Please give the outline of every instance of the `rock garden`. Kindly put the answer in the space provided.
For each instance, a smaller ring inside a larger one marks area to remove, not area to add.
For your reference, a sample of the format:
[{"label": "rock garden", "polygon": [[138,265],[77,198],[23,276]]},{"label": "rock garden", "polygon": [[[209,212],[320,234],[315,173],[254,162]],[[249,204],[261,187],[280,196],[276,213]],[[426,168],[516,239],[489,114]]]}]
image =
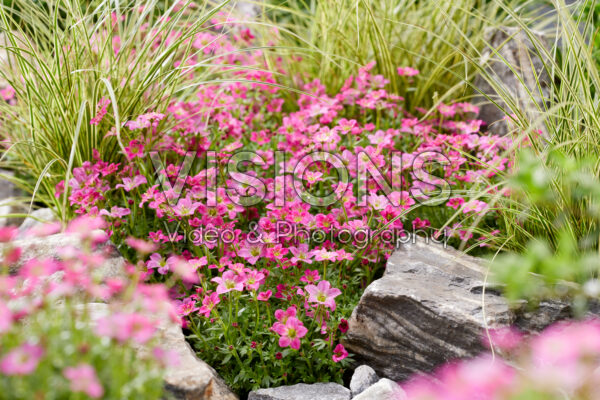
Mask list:
[{"label": "rock garden", "polygon": [[4,0],[0,10],[0,399],[351,400],[600,399],[600,171],[598,157],[600,149],[600,82],[597,28],[600,6],[592,1],[270,0],[252,2],[183,0]]}]

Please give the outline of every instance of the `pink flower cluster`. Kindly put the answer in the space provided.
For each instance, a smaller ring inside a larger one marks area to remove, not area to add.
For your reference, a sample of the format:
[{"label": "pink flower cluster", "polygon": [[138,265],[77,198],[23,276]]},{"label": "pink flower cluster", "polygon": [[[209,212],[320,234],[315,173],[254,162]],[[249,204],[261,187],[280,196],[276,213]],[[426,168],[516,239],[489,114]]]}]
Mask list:
[{"label": "pink flower cluster", "polygon": [[502,350],[510,356],[510,362],[488,354],[473,360],[450,364],[443,367],[434,375],[430,377],[419,376],[402,385],[405,393],[399,393],[396,399],[415,400],[448,400],[477,398],[482,399],[549,399],[560,398],[583,399],[596,399],[600,390],[600,321],[594,319],[578,322],[559,322],[548,328],[539,335],[526,340],[517,332],[513,330],[492,333],[492,342],[496,348]]},{"label": "pink flower cluster", "polygon": [[[161,281],[176,279],[183,281],[169,293],[178,300],[178,314],[198,339],[195,346],[207,361],[220,365],[222,357],[231,357],[236,367],[224,366],[219,371],[227,380],[237,380],[245,362],[256,372],[272,355],[274,363],[315,356],[328,359],[318,367],[341,375],[338,365],[350,356],[339,342],[345,332],[344,321],[361,292],[383,266],[395,244],[377,235],[362,244],[357,237],[361,231],[376,232],[385,228],[427,231],[460,239],[475,240],[460,222],[438,233],[433,226],[459,210],[466,221],[481,217],[494,226],[495,213],[483,200],[463,197],[472,184],[487,184],[512,165],[503,154],[511,145],[511,139],[481,134],[477,107],[467,103],[440,104],[436,112],[405,110],[402,98],[387,90],[387,78],[374,72],[375,63],[369,63],[347,79],[340,91],[330,95],[318,80],[300,83],[301,93],[293,99],[278,86],[277,75],[266,70],[261,50],[235,51],[235,42],[252,43],[254,36],[245,28],[233,29],[226,35],[215,29],[200,33],[191,44],[199,53],[210,54],[214,63],[232,79],[199,87],[194,97],[172,101],[164,114],[151,110],[141,115],[130,115],[119,129],[124,149],[120,162],[107,162],[95,151],[93,159],[74,169],[71,181],[57,185],[57,196],[66,196],[77,214],[106,216],[109,236],[117,244],[133,237],[155,246],[146,253],[145,278]],[[93,123],[110,139],[117,132],[108,113],[108,100],[101,100]],[[444,183],[456,194],[436,207],[410,212],[416,205],[433,197],[438,186]],[[227,173],[231,157],[242,149],[254,152],[243,176]],[[298,190],[299,185],[316,197],[336,193],[340,201],[327,206],[310,205]],[[381,172],[385,180],[400,182],[387,192],[379,181],[369,175],[365,185],[360,185],[362,169]],[[107,325],[108,334],[120,341],[119,330],[129,331],[126,321],[116,320]],[[201,231],[231,232],[231,240],[210,241]],[[397,69],[407,85],[419,71],[406,66]],[[347,169],[349,182],[343,186],[333,165],[338,161]],[[278,235],[278,225],[283,223],[307,234]],[[186,174],[180,174],[185,154],[198,156]],[[423,176],[428,164],[439,162],[442,171]],[[242,199],[259,194],[262,201],[241,207]],[[153,172],[149,155],[157,154],[163,165]],[[294,309],[295,315],[283,321],[277,315],[278,311]],[[320,241],[310,240],[310,233],[318,231],[329,236]],[[351,233],[349,241],[335,235],[343,230]],[[196,58],[177,62],[194,65]],[[317,365],[305,365],[317,375]],[[263,378],[242,374],[249,381]],[[278,379],[299,379],[281,374]],[[145,328],[135,332],[144,338]],[[319,159],[316,152],[330,155]],[[213,27],[223,23],[215,19]]]},{"label": "pink flower cluster", "polygon": [[[61,365],[62,375],[73,393],[81,392],[92,398],[100,398],[105,394],[106,376],[113,376],[113,371],[104,371],[105,380],[101,382],[96,368],[102,367],[90,359],[95,351],[100,351],[103,358],[112,357],[111,347],[122,353],[124,347],[153,344],[158,318],[172,318],[174,322],[180,321],[165,289],[162,285],[137,284],[135,266],[125,266],[133,275],[99,279],[97,271],[107,259],[101,249],[109,237],[102,231],[96,229],[105,227],[105,223],[99,218],[84,216],[74,220],[67,226],[64,234],[78,238],[70,245],[55,250],[57,255],[21,260],[22,250],[12,244],[18,230],[12,227],[0,228],[0,241],[4,246],[0,255],[0,268],[8,272],[19,266],[14,273],[0,276],[0,371],[6,379],[2,382],[12,388],[11,378],[16,382],[25,377],[52,384],[51,391],[59,387],[56,375],[49,378],[45,374]],[[94,321],[89,321],[84,308],[78,308],[71,303],[104,301],[113,303],[119,311],[109,314]],[[60,224],[48,224],[28,231],[28,237],[44,237],[55,233],[61,229]],[[175,360],[155,359],[153,368]],[[78,345],[75,337],[86,334],[85,343]],[[70,345],[76,350],[68,350],[62,341],[66,338],[70,340]],[[101,344],[102,350],[92,350],[94,340]],[[73,324],[59,325],[76,315]],[[124,372],[130,377],[137,372],[129,370]],[[80,359],[78,364],[68,364],[72,359]],[[57,319],[51,321],[43,320],[46,315]],[[60,313],[59,319],[51,313]],[[56,365],[58,356],[62,361]],[[131,347],[131,352],[138,352]]]}]

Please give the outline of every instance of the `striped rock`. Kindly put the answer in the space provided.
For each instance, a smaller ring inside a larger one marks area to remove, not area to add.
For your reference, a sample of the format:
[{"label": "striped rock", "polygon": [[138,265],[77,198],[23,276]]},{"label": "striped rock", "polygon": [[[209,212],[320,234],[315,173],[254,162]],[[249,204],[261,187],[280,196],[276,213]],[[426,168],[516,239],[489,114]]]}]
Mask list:
[{"label": "striped rock", "polygon": [[[544,103],[550,96],[550,86],[551,80],[540,57],[540,52],[536,51],[536,46],[548,46],[548,38],[541,32],[534,32],[534,41],[518,27],[504,27],[494,28],[490,27],[484,32],[485,40],[490,46],[483,50],[480,64],[486,67],[488,74],[476,76],[474,84],[478,91],[473,102],[480,105],[480,112],[478,118],[485,122],[490,133],[498,135],[507,135],[513,129],[504,118],[506,114],[503,110],[510,110],[508,114],[514,111],[503,100],[497,93],[496,88],[501,88],[501,93],[505,92],[532,121],[540,117],[539,109],[544,109]],[[546,136],[545,128],[541,128]],[[487,97],[495,101],[488,101]]]},{"label": "striped rock", "polygon": [[525,318],[514,313],[500,294],[485,285],[487,268],[485,261],[440,245],[412,239],[410,243],[406,243],[389,258],[384,276],[367,287],[349,322],[349,330],[344,344],[349,351],[355,354],[358,362],[371,366],[378,374],[396,381],[404,380],[414,373],[429,372],[447,361],[475,356],[485,349],[482,340],[484,329],[516,324],[526,331],[539,330],[557,319],[568,317],[568,306],[558,303],[544,303],[539,311]]}]

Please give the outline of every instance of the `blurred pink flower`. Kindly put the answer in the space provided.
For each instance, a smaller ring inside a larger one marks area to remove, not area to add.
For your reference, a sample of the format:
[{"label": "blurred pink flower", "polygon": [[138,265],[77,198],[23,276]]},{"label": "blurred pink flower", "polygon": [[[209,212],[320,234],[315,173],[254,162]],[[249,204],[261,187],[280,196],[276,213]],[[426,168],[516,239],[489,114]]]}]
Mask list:
[{"label": "blurred pink flower", "polygon": [[129,192],[135,188],[147,183],[147,180],[145,176],[141,175],[137,175],[132,179],[128,177],[123,178],[122,182],[124,183],[120,184],[116,184],[115,188],[122,188],[126,191]]},{"label": "blurred pink flower", "polygon": [[68,367],[63,370],[63,374],[70,382],[70,390],[74,392],[82,392],[92,398],[99,398],[103,396],[104,390],[96,374],[95,370],[91,365],[82,363],[74,367]]},{"label": "blurred pink flower", "polygon": [[156,332],[155,323],[145,316],[138,313],[118,313],[101,318],[97,321],[96,328],[96,333],[99,335],[113,338],[122,343],[131,340],[139,344],[143,344],[150,340]]},{"label": "blurred pink flower", "polygon": [[260,292],[257,296],[257,299],[260,301],[267,301],[271,298],[272,294],[272,290],[268,290],[264,292]]},{"label": "blurred pink flower", "polygon": [[95,117],[90,120],[90,124],[93,125],[98,125],[104,117],[106,115],[108,106],[111,102],[108,98],[104,97],[102,98],[101,98],[96,107],[96,113]]},{"label": "blurred pink flower", "polygon": [[523,335],[518,329],[511,327],[504,327],[506,328],[501,328],[489,330],[489,337],[486,335],[484,335],[484,343],[489,346],[497,347],[503,350],[513,350],[521,344],[523,340]]},{"label": "blurred pink flower", "polygon": [[420,73],[419,70],[409,67],[399,67],[398,66],[397,71],[400,76],[407,76],[409,77],[418,75]]},{"label": "blurred pink flower", "polygon": [[41,358],[44,356],[44,350],[41,346],[32,344],[27,342],[16,348],[8,352],[0,361],[0,370],[3,374],[10,375],[28,375],[35,371]]}]

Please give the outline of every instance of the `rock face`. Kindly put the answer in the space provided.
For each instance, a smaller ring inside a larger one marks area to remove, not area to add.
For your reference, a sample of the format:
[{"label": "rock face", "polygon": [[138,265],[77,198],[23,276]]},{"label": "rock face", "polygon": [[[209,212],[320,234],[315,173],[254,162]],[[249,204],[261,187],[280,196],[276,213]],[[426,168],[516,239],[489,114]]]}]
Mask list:
[{"label": "rock face", "polygon": [[263,0],[236,0],[238,1],[233,1],[227,5],[227,8],[231,10],[232,14],[237,18],[242,21],[249,21],[251,22],[258,19],[261,15],[265,6],[269,7],[268,3],[265,5]]},{"label": "rock face", "polygon": [[359,400],[402,400],[406,397],[404,392],[399,385],[391,380],[383,378],[376,383],[357,396],[352,399]]},{"label": "rock face", "polygon": [[[159,346],[165,350],[174,352],[178,357],[178,363],[165,371],[165,379],[166,399],[181,400],[238,400],[237,396],[232,393],[227,386],[210,366],[196,357],[193,351],[185,339],[180,326],[166,319],[158,326],[159,334]],[[109,314],[109,305],[102,303],[90,303],[85,305],[93,321]],[[140,351],[148,351],[145,349],[140,347]]]},{"label": "rock face", "polygon": [[195,353],[185,339],[181,327],[171,322],[167,322],[160,327],[161,333],[161,339],[160,346],[164,349],[174,351],[178,356],[179,362],[175,367],[171,367],[167,369],[165,377],[165,388],[172,398],[180,400],[235,400],[239,398],[231,392],[223,380],[220,378],[215,370],[203,361],[196,357]]},{"label": "rock face", "polygon": [[378,382],[379,378],[374,370],[370,367],[366,365],[360,365],[354,372],[349,386],[353,397],[354,397],[361,393],[374,384]]},{"label": "rock face", "polygon": [[32,211],[19,227],[18,239],[26,238],[28,231],[32,229],[40,226],[44,224],[57,221],[57,219],[54,213],[51,209],[47,208],[43,208]]},{"label": "rock face", "polygon": [[244,19],[252,20],[258,17],[261,13],[261,7],[258,2],[237,1],[235,4],[236,12]]},{"label": "rock face", "polygon": [[348,350],[356,355],[357,360],[373,367],[378,374],[396,381],[404,380],[415,372],[429,372],[447,361],[475,356],[485,349],[482,340],[484,330],[515,324],[525,331],[537,331],[555,321],[569,316],[569,307],[558,303],[543,303],[541,309],[528,316],[519,315],[512,311],[498,292],[488,287],[484,291],[487,268],[484,261],[440,245],[411,239],[410,243],[405,244],[389,258],[386,271],[383,277],[368,286],[349,321],[349,330],[344,344]]},{"label": "rock face", "polygon": [[[532,121],[540,115],[538,109],[543,109],[543,100],[548,99],[550,88],[550,79],[543,67],[543,62],[535,51],[535,46],[526,34],[518,28],[500,27],[488,29],[485,33],[485,39],[497,54],[487,47],[483,52],[481,64],[487,63],[487,72],[492,78],[493,82],[501,87],[500,93],[510,94],[511,98],[515,100],[518,108],[529,115]],[[497,106],[492,103],[484,96],[480,94],[475,98],[475,103],[480,104],[480,111],[479,118],[487,123],[489,131],[494,134],[505,135],[510,132],[509,123],[503,119],[506,114]],[[512,113],[504,102],[500,100],[496,90],[489,80],[480,75],[475,79],[475,87],[495,101],[502,107],[508,110],[508,114]],[[536,33],[537,38],[544,46],[548,42],[542,33]],[[507,63],[513,67],[514,71],[508,67]],[[501,61],[503,57],[506,62]]]},{"label": "rock face", "polygon": [[331,383],[317,383],[315,384],[298,384],[291,386],[285,386],[254,391],[249,394],[248,400],[337,400],[351,400],[351,391],[339,384]]},{"label": "rock face", "polygon": [[[16,240],[11,243],[12,246],[21,248],[22,252],[20,261],[10,266],[10,272],[15,273],[25,262],[34,258],[51,258],[60,259],[59,250],[68,247],[79,247],[82,245],[80,239],[72,235],[62,233],[44,237]],[[105,244],[97,248],[96,252],[101,252],[107,260],[97,269],[97,273],[101,278],[122,277],[126,276],[124,269],[125,260],[120,254],[117,248],[111,242],[106,242]],[[0,244],[0,256],[8,245]]]}]

